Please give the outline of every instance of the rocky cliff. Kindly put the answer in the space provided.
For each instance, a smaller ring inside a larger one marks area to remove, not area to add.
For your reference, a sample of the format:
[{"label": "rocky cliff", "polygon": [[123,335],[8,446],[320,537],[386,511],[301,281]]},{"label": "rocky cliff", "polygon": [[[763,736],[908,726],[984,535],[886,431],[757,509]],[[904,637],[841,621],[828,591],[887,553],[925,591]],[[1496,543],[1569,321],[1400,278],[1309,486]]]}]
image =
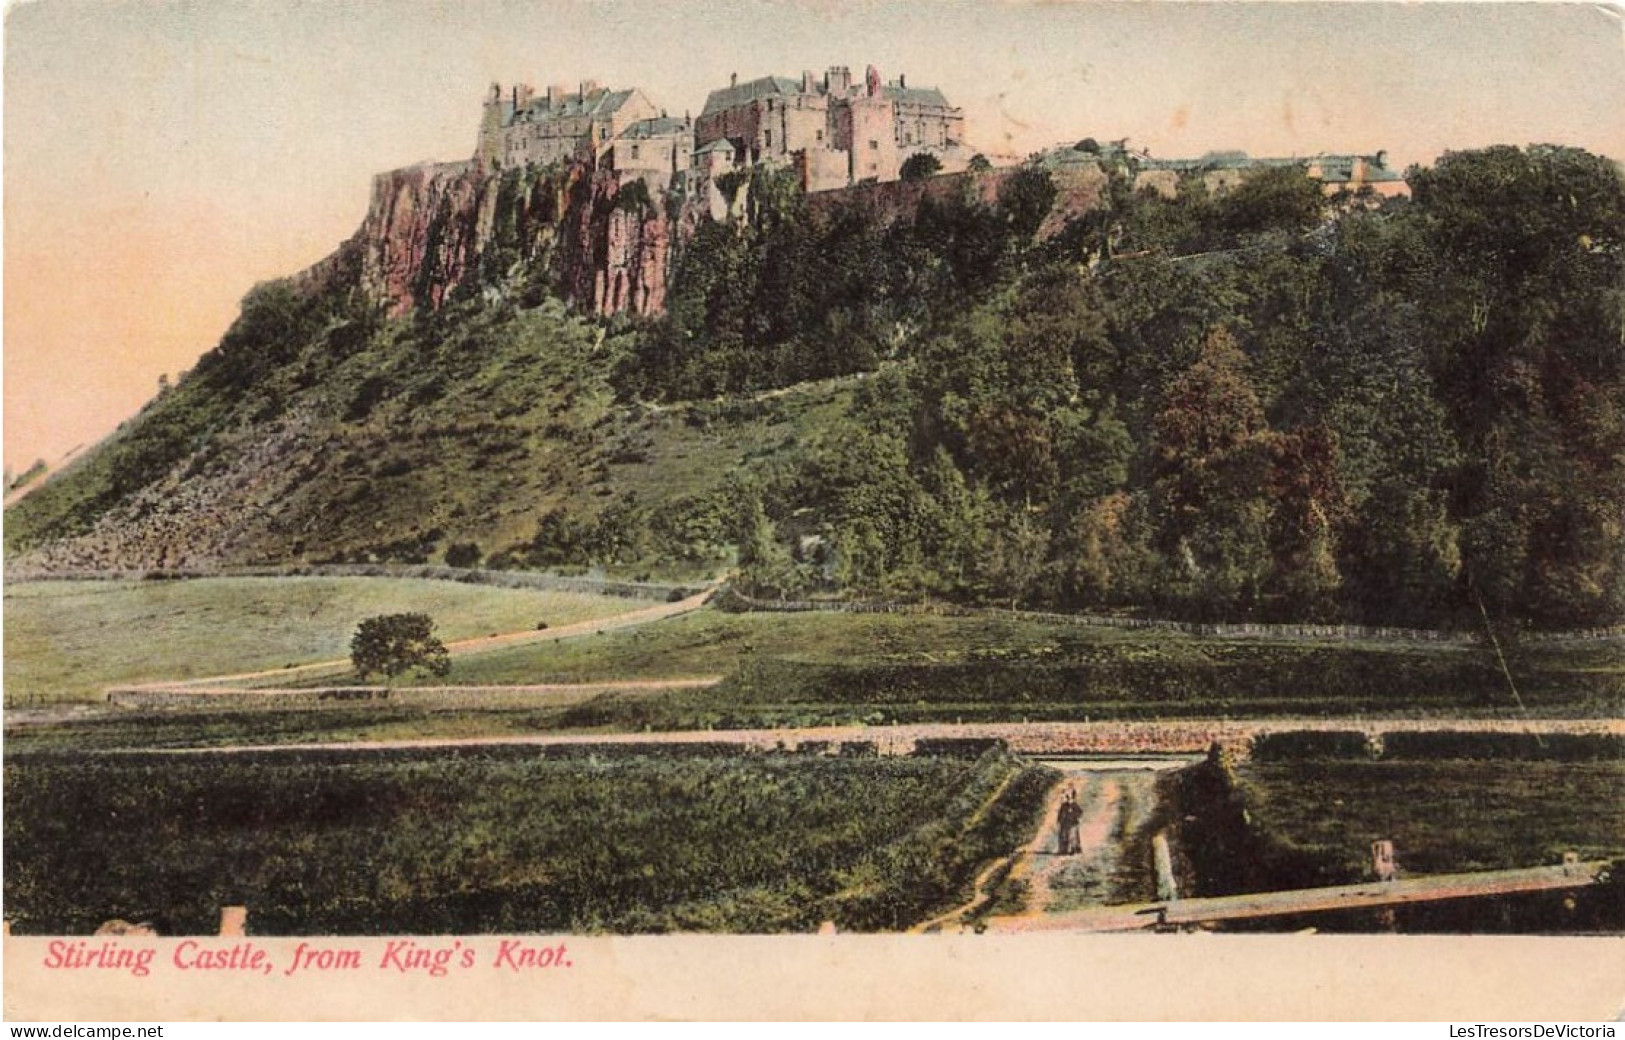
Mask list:
[{"label": "rocky cliff", "polygon": [[297,277],[301,285],[316,287],[347,279],[394,317],[422,307],[434,310],[460,295],[515,282],[547,284],[575,306],[597,315],[628,313],[648,316],[663,311],[671,255],[681,226],[694,224],[694,215],[685,221],[681,204],[668,207],[649,200],[645,192],[622,193],[615,174],[585,165],[488,173],[472,163],[422,164],[377,175],[368,211],[356,233],[330,256]]},{"label": "rocky cliff", "polygon": [[[579,164],[558,168],[489,172],[472,163],[423,164],[377,175],[368,212],[355,235],[333,255],[299,277],[308,285],[347,277],[395,317],[421,307],[436,309],[457,295],[519,279],[545,283],[574,306],[598,316],[626,313],[647,317],[663,313],[676,256],[704,218],[737,216],[740,206],[718,215],[706,197],[649,195],[636,180],[623,189],[614,173]],[[852,201],[864,207],[883,228],[911,221],[924,203],[965,196],[991,206],[1014,170],[944,175],[921,182],[870,184],[810,196],[810,212],[816,216]],[[1059,232],[1069,220],[1101,204],[1105,175],[1092,171],[1054,175],[1056,199],[1038,234],[1043,239]]]}]

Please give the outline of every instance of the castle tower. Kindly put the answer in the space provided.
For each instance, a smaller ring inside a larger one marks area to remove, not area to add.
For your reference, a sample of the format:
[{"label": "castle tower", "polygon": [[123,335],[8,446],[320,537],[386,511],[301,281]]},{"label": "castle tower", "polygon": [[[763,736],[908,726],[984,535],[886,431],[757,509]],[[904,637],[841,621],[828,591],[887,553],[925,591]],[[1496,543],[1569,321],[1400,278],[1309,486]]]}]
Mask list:
[{"label": "castle tower", "polygon": [[500,83],[493,83],[484,103],[475,156],[476,163],[483,169],[490,169],[498,164],[503,153],[504,131],[511,121],[514,110],[513,101],[505,98]]}]

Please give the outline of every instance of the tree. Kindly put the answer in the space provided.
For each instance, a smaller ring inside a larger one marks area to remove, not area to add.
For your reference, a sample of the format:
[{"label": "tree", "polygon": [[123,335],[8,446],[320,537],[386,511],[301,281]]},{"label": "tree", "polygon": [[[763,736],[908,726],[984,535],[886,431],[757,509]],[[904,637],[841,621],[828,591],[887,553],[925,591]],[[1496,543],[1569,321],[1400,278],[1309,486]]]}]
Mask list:
[{"label": "tree", "polygon": [[1237,187],[1215,203],[1215,216],[1222,227],[1233,235],[1247,235],[1273,230],[1303,231],[1320,223],[1328,205],[1320,183],[1309,176],[1305,166],[1263,168],[1247,172]]},{"label": "tree", "polygon": [[900,179],[906,182],[921,181],[941,172],[942,164],[939,158],[929,153],[923,152],[918,152],[911,155],[902,165],[900,171]]},{"label": "tree", "polygon": [[1436,268],[1419,293],[1433,378],[1466,460],[1453,482],[1452,511],[1461,524],[1461,565],[1468,585],[1492,614],[1553,627],[1607,624],[1625,615],[1625,548],[1618,506],[1625,483],[1625,419],[1618,404],[1625,392],[1625,315],[1619,289],[1625,282],[1625,181],[1612,161],[1574,149],[1538,145],[1522,150],[1508,146],[1445,155],[1431,170],[1412,171],[1413,213]]},{"label": "tree", "polygon": [[388,679],[418,668],[436,676],[444,676],[450,672],[449,655],[443,643],[433,634],[435,623],[429,615],[421,612],[368,617],[360,623],[351,641],[351,660],[360,679],[364,680],[373,673],[381,673]]},{"label": "tree", "polygon": [[1246,359],[1229,331],[1221,327],[1206,337],[1199,360],[1169,385],[1162,410],[1156,417],[1152,449],[1152,491],[1158,546],[1171,568],[1167,591],[1187,608],[1214,615],[1231,615],[1254,607],[1269,566],[1268,526],[1271,512],[1268,497],[1272,444],[1262,407],[1247,372]]}]

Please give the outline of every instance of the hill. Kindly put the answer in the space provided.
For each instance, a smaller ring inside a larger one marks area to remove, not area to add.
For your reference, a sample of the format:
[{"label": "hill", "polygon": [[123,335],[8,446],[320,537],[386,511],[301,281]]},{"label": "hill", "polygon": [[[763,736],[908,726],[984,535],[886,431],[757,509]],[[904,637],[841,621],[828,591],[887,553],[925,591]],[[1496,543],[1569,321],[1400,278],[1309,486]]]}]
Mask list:
[{"label": "hill", "polygon": [[7,512],[9,571],[313,562],[446,560],[492,566],[710,569],[737,556],[744,589],[768,597],[834,594],[1035,604],[1220,618],[1341,619],[1401,624],[1568,628],[1625,621],[1625,328],[1618,302],[1625,275],[1625,193],[1616,164],[1571,148],[1536,146],[1451,154],[1409,176],[1413,199],[1329,198],[1301,168],[1260,169],[1220,196],[1191,177],[1171,197],[1132,189],[1132,170],[1045,164],[805,196],[788,175],[760,168],[718,182],[723,208],[575,165],[485,173],[461,164],[381,176],[364,226],[334,257],[297,277],[255,289],[223,343],[110,439]]}]

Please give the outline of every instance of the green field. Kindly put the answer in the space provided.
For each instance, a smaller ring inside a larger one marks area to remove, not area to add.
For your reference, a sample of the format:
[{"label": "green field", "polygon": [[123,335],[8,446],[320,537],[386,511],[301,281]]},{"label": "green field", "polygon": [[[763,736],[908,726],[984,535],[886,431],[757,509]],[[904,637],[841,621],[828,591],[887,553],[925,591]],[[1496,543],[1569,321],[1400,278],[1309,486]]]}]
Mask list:
[{"label": "green field", "polygon": [[538,644],[483,653],[459,661],[457,682],[585,682],[705,674],[728,676],[717,688],[658,696],[610,694],[577,709],[562,720],[565,726],[663,729],[927,721],[1054,720],[1199,716],[1245,717],[1361,714],[1481,716],[1611,716],[1625,710],[1625,648],[1608,643],[1510,653],[1515,694],[1490,650],[1464,646],[1208,639],[1169,633],[1082,627],[1042,619],[994,614],[967,617],[824,613],[731,613],[710,609],[647,627],[561,644]]},{"label": "green field", "polygon": [[[994,614],[972,617],[823,613],[734,613],[708,609],[650,624],[562,642],[543,642],[458,656],[448,679],[415,681],[464,685],[604,682],[709,675],[726,677],[712,689],[612,692],[521,707],[410,706],[394,703],[270,711],[195,706],[8,731],[13,747],[130,747],[576,732],[962,721],[1371,715],[1423,717],[1613,717],[1625,710],[1625,648],[1609,642],[1509,653],[1518,693],[1514,698],[1492,653],[1472,646],[1225,640],[1067,625],[1041,619]],[[265,685],[328,686],[334,677],[276,677],[261,680]]]},{"label": "green field", "polygon": [[41,582],[5,586],[5,699],[7,706],[98,699],[106,685],[128,682],[187,679],[344,658],[357,623],[369,615],[415,611],[431,614],[444,640],[535,628],[543,620],[552,627],[626,612],[651,605],[647,601],[573,593],[511,589],[424,579],[288,577],[136,581]]},{"label": "green field", "polygon": [[734,613],[712,608],[635,630],[607,633],[603,638],[560,644],[543,643],[482,653],[459,662],[460,683],[587,682],[708,674],[729,674],[745,663],[768,658],[786,658],[815,663],[928,663],[956,661],[980,652],[1026,653],[1067,640],[1091,644],[1119,641],[1123,634],[1109,629],[1086,630],[1027,619],[820,612],[786,613]]},{"label": "green field", "polygon": [[1584,861],[1625,856],[1625,762],[1357,760],[1318,759],[1293,762],[1250,763],[1238,770],[1244,804],[1258,830],[1286,847],[1321,859],[1353,880],[1361,880],[1372,840],[1393,840],[1401,868],[1417,875],[1516,868],[1559,863],[1565,851],[1576,851]]},{"label": "green field", "polygon": [[845,930],[897,930],[959,903],[981,865],[1027,840],[1054,774],[992,751],[980,759],[741,755],[701,746],[656,753],[585,747],[556,758],[529,751],[162,756],[8,755],[5,771],[6,915],[19,934],[85,934],[110,917],[153,921],[164,934],[212,933],[220,905],[246,904],[256,934],[355,934],[704,931],[749,932],[806,931],[829,919]]},{"label": "green field", "polygon": [[1371,842],[1392,840],[1402,873],[1439,874],[1555,865],[1570,851],[1584,860],[1625,858],[1625,740],[1617,735],[1452,732],[1444,725],[1438,731],[1385,733],[1376,747],[1354,733],[1285,733],[1255,742],[1252,757],[1230,768],[1212,761],[1181,773],[1169,793],[1199,896],[1353,883],[1369,879]]}]

